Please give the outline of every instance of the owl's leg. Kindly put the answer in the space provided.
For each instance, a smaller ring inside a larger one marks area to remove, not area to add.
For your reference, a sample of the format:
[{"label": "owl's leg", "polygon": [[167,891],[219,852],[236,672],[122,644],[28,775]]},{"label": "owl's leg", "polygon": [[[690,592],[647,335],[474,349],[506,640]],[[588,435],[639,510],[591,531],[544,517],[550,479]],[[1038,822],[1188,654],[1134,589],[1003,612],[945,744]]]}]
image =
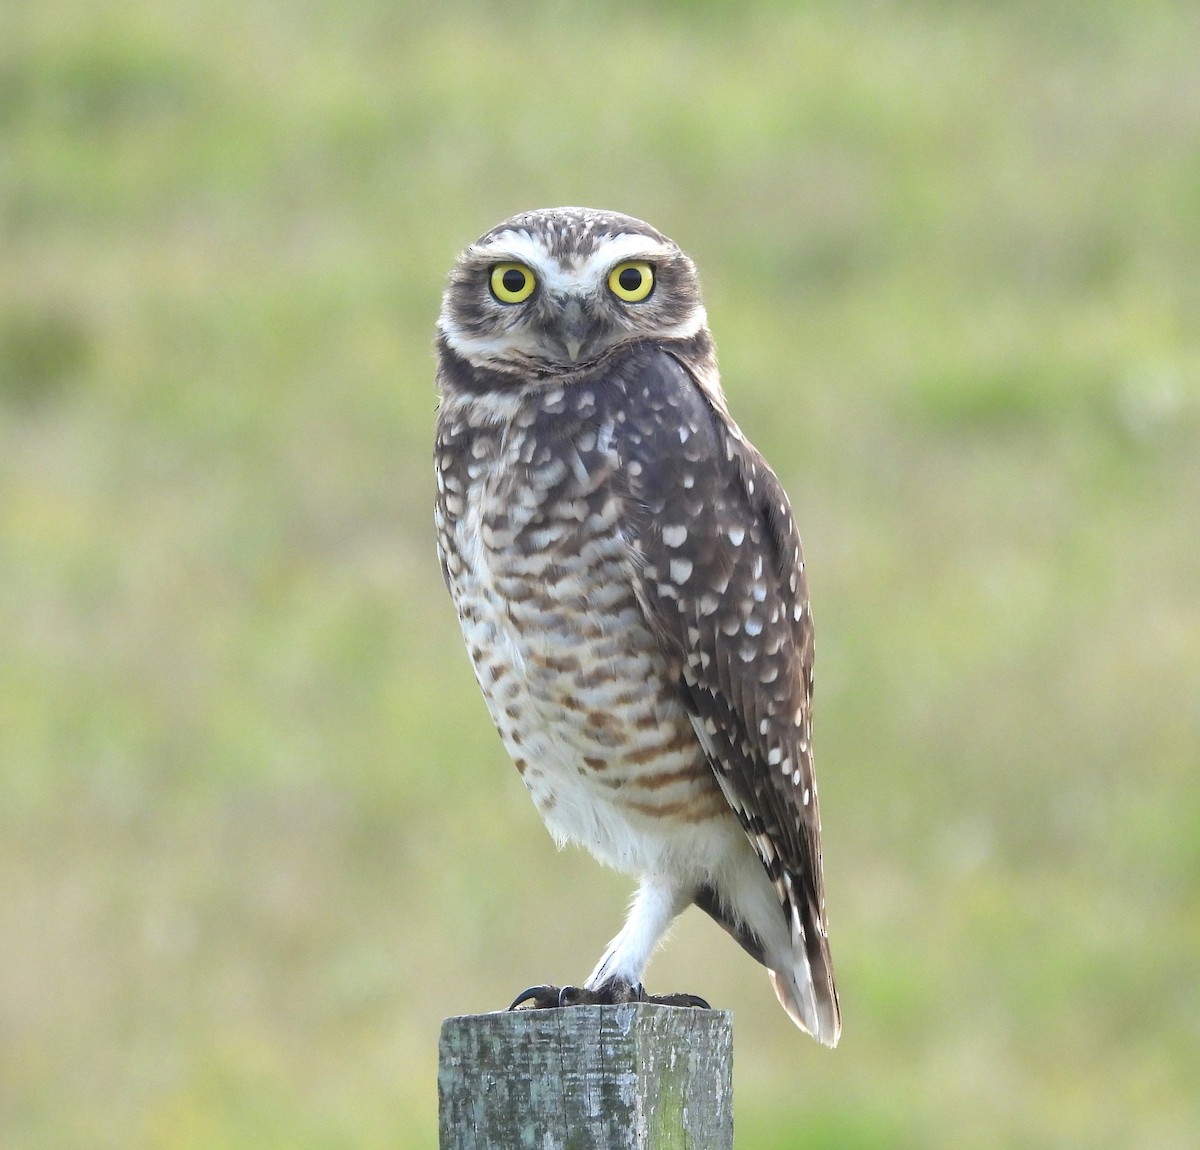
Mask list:
[{"label": "owl's leg", "polygon": [[603,956],[583,987],[558,987],[547,985],[528,988],[511,1004],[510,1010],[527,1003],[542,1009],[575,1005],[645,1002],[667,1005],[708,1008],[708,1003],[696,996],[684,994],[648,996],[642,985],[642,978],[649,959],[676,916],[694,900],[694,892],[668,879],[657,877],[645,877],[636,893],[624,926],[607,948]]},{"label": "owl's leg", "polygon": [[640,988],[645,969],[653,952],[666,934],[672,922],[693,899],[695,893],[667,877],[645,876],[634,897],[624,926],[608,946],[603,956],[585,983],[585,989],[594,990],[606,986]]}]

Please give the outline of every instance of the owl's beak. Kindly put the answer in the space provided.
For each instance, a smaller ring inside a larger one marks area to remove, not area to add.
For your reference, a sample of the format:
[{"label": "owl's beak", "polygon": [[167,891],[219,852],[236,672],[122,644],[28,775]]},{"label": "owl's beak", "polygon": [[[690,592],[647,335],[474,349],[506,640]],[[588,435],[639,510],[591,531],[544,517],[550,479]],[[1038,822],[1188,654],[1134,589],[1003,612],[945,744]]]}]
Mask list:
[{"label": "owl's beak", "polygon": [[572,297],[564,301],[561,313],[560,330],[562,344],[572,363],[578,362],[581,350],[589,335],[589,324],[580,300]]}]

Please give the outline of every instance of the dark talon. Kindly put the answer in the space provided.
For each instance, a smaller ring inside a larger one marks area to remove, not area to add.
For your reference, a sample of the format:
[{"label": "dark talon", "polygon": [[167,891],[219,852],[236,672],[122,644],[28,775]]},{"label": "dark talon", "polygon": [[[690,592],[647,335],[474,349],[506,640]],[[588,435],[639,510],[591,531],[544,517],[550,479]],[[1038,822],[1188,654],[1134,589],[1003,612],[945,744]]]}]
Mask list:
[{"label": "dark talon", "polygon": [[529,987],[520,993],[506,1009],[511,1012],[519,1009],[526,1001],[533,1004],[525,1009],[553,1009],[562,1005],[561,996],[563,992],[560,988],[546,984]]},{"label": "dark talon", "polygon": [[650,1003],[669,1006],[709,1010],[713,1009],[709,1003],[701,997],[684,993],[659,996],[648,996],[643,1000]]}]

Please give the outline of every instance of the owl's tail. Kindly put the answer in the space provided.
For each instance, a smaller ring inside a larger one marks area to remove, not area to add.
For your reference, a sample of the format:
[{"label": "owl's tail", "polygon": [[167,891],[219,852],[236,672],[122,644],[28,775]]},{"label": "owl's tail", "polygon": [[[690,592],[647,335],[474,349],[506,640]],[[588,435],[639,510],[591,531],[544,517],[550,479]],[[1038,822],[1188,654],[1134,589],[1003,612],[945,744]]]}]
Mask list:
[{"label": "owl's tail", "polygon": [[836,1047],[841,1033],[840,1011],[827,939],[823,929],[818,908],[796,891],[800,902],[793,901],[791,907],[791,951],[780,963],[769,962],[769,975],[779,1002],[798,1027],[828,1047]]}]

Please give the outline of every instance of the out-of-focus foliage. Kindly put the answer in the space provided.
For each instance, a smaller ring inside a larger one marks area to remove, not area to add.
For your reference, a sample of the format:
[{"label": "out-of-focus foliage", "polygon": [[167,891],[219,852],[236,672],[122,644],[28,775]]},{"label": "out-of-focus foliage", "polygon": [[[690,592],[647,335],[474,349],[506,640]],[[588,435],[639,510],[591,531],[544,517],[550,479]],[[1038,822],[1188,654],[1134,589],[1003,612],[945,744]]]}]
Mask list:
[{"label": "out-of-focus foliage", "polygon": [[436,1030],[442,1015],[497,1008],[522,984],[582,978],[620,920],[629,883],[576,852],[556,856],[486,720],[437,571],[431,531],[432,320],[455,250],[513,210],[564,202],[617,208],[652,220],[698,259],[733,410],[786,482],[805,536],[818,630],[817,727],[832,935],[844,1002],[845,1039],[832,1055],[793,1031],[759,970],[699,913],[688,914],[652,970],[654,987],[696,991],[736,1010],[739,1146],[1194,1148],[1200,1123],[1200,10],[1191,2],[532,4],[55,0],[0,9],[0,1140],[5,1148],[424,1147],[434,1144]]}]

